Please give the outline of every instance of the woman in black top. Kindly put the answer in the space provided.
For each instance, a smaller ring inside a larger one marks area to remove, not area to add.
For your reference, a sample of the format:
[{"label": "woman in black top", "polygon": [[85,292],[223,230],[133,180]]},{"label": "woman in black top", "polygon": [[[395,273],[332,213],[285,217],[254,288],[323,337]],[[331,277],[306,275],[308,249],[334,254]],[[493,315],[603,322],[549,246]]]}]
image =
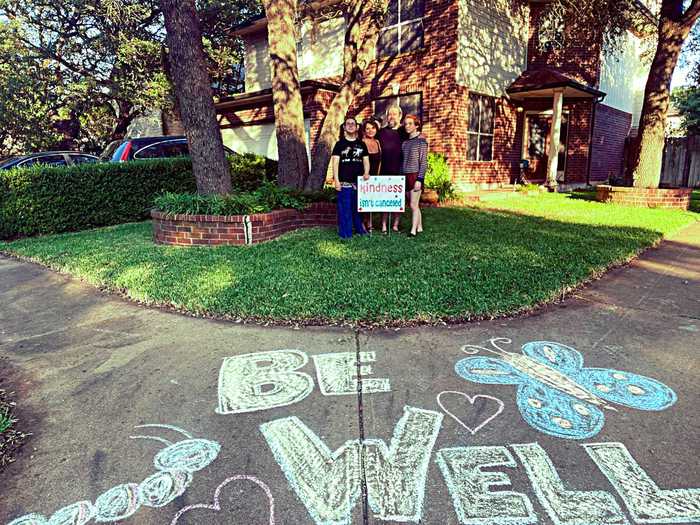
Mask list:
[{"label": "woman in black top", "polygon": [[362,175],[366,181],[369,177],[369,155],[365,143],[359,138],[357,122],[354,117],[347,117],[343,125],[341,139],[336,143],[332,152],[331,161],[335,189],[338,193],[337,200],[338,229],[339,235],[342,239],[352,238],[353,228],[358,235],[366,234],[360,215],[357,209],[357,178]]},{"label": "woman in black top", "polygon": [[[369,175],[379,175],[381,167],[382,151],[380,143],[377,137],[379,130],[379,124],[374,119],[368,119],[363,122],[362,131],[363,141],[368,149],[370,166]],[[372,212],[367,213],[363,213],[363,222],[366,230],[371,233],[373,229],[372,220]]]}]

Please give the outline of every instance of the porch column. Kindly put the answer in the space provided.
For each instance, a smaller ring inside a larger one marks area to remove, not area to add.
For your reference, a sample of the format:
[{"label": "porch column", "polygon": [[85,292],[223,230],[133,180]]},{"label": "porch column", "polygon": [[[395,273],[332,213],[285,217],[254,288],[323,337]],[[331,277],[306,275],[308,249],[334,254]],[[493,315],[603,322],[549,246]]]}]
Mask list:
[{"label": "porch column", "polygon": [[546,185],[551,191],[555,191],[557,186],[558,155],[559,151],[561,126],[563,110],[563,89],[556,89],[554,92],[552,122],[549,139],[549,150],[547,166],[547,178]]}]

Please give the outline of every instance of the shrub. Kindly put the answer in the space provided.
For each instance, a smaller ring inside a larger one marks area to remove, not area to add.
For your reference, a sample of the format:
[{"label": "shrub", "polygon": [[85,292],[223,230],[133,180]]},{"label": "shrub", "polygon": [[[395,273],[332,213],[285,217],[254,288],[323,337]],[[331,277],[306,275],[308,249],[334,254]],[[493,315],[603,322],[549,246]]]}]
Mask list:
[{"label": "shrub", "polygon": [[316,199],[308,195],[285,188],[278,187],[274,182],[264,182],[257,190],[226,195],[210,195],[204,196],[195,194],[165,193],[155,198],[155,205],[158,210],[168,214],[219,215],[239,215],[268,212],[276,209],[291,208],[300,210],[306,208],[310,202],[322,199]]},{"label": "shrub", "polygon": [[231,169],[232,184],[235,190],[242,191],[253,191],[260,187],[262,183],[276,180],[278,162],[261,156],[249,153],[228,156]]},{"label": "shrub", "polygon": [[190,159],[165,159],[119,163],[107,163],[85,164],[68,167],[34,166],[27,168],[0,171],[0,238],[71,231],[140,220],[147,217],[155,195],[165,191],[176,192],[193,192],[197,189],[192,173]]},{"label": "shrub", "polygon": [[[192,194],[197,190],[189,158],[147,160],[122,163],[98,163],[66,167],[36,166],[11,170],[0,170],[0,238],[74,231],[135,221],[147,218],[155,196],[163,193]],[[229,157],[234,191],[252,191],[276,179],[277,162],[252,154],[242,154]],[[248,209],[247,197],[242,197],[237,207]],[[187,206],[199,206],[193,198]]]},{"label": "shrub", "polygon": [[457,197],[457,192],[452,183],[446,158],[444,155],[436,153],[428,153],[428,167],[425,178],[425,188],[430,189],[437,190],[439,202],[443,202],[449,199],[453,199]]}]

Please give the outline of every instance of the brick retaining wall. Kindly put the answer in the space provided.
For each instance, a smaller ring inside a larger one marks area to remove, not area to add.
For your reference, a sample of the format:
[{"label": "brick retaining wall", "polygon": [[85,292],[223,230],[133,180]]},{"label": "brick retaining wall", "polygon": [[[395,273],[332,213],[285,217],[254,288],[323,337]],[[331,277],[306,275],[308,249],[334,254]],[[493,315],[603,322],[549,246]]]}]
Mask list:
[{"label": "brick retaining wall", "polygon": [[155,210],[150,213],[153,220],[154,243],[185,246],[241,245],[258,243],[276,238],[285,233],[302,228],[336,226],[336,208],[334,203],[314,203],[304,211],[288,209],[259,214],[224,216],[200,215],[169,215]]},{"label": "brick retaining wall", "polygon": [[667,208],[688,209],[692,190],[691,188],[662,189],[654,188],[641,188],[605,185],[598,185],[596,188],[596,199],[601,202],[607,202],[629,206],[653,208]]}]

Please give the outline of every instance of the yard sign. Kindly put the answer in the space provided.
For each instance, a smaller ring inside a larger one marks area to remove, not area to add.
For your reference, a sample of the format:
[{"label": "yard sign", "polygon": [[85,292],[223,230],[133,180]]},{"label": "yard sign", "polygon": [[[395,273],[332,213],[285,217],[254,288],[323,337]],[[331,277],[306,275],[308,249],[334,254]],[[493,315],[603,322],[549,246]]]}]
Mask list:
[{"label": "yard sign", "polygon": [[371,176],[366,182],[362,177],[358,177],[358,211],[363,212],[403,212],[405,205],[405,176]]}]

